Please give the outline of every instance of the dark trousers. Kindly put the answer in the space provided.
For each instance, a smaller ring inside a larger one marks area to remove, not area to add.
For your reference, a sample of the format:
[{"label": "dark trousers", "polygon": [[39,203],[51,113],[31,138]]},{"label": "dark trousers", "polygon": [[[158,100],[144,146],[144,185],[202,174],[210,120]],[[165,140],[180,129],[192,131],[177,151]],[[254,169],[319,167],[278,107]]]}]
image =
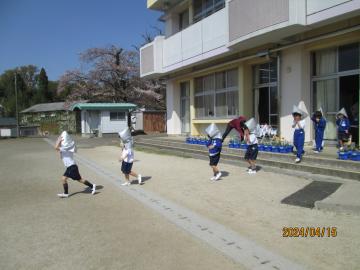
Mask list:
[{"label": "dark trousers", "polygon": [[301,159],[303,154],[304,154],[304,147],[305,133],[303,129],[296,129],[294,133],[294,137],[293,139],[294,145],[297,151],[296,157]]},{"label": "dark trousers", "polygon": [[315,137],[316,149],[317,151],[321,151],[323,149],[322,145],[324,136],[324,132],[323,130],[321,131],[316,131],[315,133]]}]

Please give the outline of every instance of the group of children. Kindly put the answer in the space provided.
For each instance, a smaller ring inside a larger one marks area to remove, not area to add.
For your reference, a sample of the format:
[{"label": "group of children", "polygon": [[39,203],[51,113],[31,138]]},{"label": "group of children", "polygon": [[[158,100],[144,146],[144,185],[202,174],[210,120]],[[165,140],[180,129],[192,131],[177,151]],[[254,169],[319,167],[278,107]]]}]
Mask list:
[{"label": "group of children", "polygon": [[[237,119],[232,121],[233,126],[229,125],[223,136],[218,128],[214,123],[207,127],[206,132],[209,139],[207,145],[209,152],[210,165],[212,169],[213,173],[211,180],[216,181],[220,179],[222,174],[218,167],[222,148],[222,143],[232,128],[238,130],[240,136],[245,139],[248,146],[245,156],[245,160],[249,163],[248,174],[256,174],[256,159],[258,154],[257,125],[256,121],[253,117],[248,121],[242,116]],[[96,194],[96,185],[91,183],[81,177],[78,167],[74,160],[74,154],[76,151],[76,144],[65,130],[59,137],[55,145],[55,149],[60,152],[60,156],[66,168],[66,170],[61,179],[63,186],[64,192],[57,195],[62,198],[66,198],[69,196],[67,179],[70,178],[84,184],[90,188],[92,194]],[[134,159],[133,140],[130,129],[126,129],[118,133],[122,143],[122,153],[119,161],[122,162],[121,168],[126,180],[122,185],[127,186],[131,185],[130,176],[136,177],[139,184],[142,184],[142,176],[132,170]],[[304,153],[305,129],[305,120],[307,113],[300,109],[299,106],[294,105],[292,113],[294,121],[292,126],[294,129],[293,143],[296,149],[296,163],[300,163]],[[321,109],[313,114],[311,118],[314,124],[315,132],[315,138],[314,153],[320,153],[323,149],[324,141],[324,134],[326,126],[326,121]],[[344,145],[349,139],[349,135],[350,123],[344,108],[336,114],[336,122],[338,133],[339,146],[341,151],[344,149]]]},{"label": "group of children", "polygon": [[[61,198],[65,198],[69,197],[69,190],[67,181],[69,178],[76,181],[82,183],[90,188],[93,195],[96,193],[96,184],[93,184],[87,180],[83,179],[80,174],[78,167],[75,162],[74,158],[74,154],[76,151],[76,146],[73,140],[66,131],[63,131],[57,140],[55,144],[55,149],[60,153],[60,157],[62,160],[66,169],[61,179],[64,191],[64,192],[56,195]],[[133,141],[130,130],[131,129],[127,128],[118,134],[122,142],[122,152],[119,161],[122,162],[121,171],[123,172],[126,181],[121,185],[126,186],[131,185],[130,176],[136,177],[138,181],[138,184],[142,184],[142,176],[133,171],[132,172],[132,168],[134,160]]]},{"label": "group of children", "polygon": [[[238,120],[238,131],[240,128],[239,136],[245,139],[248,146],[244,159],[249,163],[249,167],[247,171],[250,174],[256,174],[256,159],[258,154],[257,125],[254,117],[247,121],[242,115]],[[221,152],[222,144],[226,136],[230,131],[232,127],[229,124],[222,138],[219,130],[215,124],[211,124],[205,131],[209,139],[207,146],[209,150],[210,165],[213,171],[214,175],[210,180],[219,180],[221,176],[221,173],[218,167]],[[293,144],[296,150],[296,156],[295,163],[301,162],[302,157],[305,153],[304,149],[305,135],[305,118],[307,117],[307,113],[299,108],[299,106],[294,105],[292,113],[293,119],[293,123],[292,128],[294,128]],[[323,150],[324,144],[324,134],[326,126],[326,121],[321,108],[312,115],[311,119],[314,123],[315,135],[314,153],[319,153]],[[338,134],[338,139],[340,151],[344,150],[344,144],[349,140],[350,132],[349,134],[350,124],[345,109],[343,108],[336,114],[336,122]]]},{"label": "group of children", "polygon": [[[295,162],[299,163],[304,153],[305,127],[305,119],[307,116],[306,112],[302,111],[299,107],[294,105],[292,114],[294,119],[293,126],[291,126],[295,129],[294,134],[293,142],[296,149],[296,157]],[[350,122],[347,115],[345,108],[342,108],[336,115],[336,121],[338,142],[339,150],[343,152],[345,144],[350,140]],[[314,124],[315,136],[314,153],[319,153],[323,150],[324,144],[324,136],[326,125],[326,120],[324,116],[321,108],[313,114],[311,118]]]},{"label": "group of children", "polygon": [[[209,157],[210,161],[209,165],[210,165],[213,171],[213,177],[210,178],[210,180],[216,181],[220,179],[222,175],[218,167],[219,162],[222,148],[222,144],[226,136],[230,132],[225,132],[225,136],[221,136],[221,133],[216,124],[213,123],[207,127],[205,131],[209,139],[206,145],[209,150]],[[258,152],[258,141],[255,132],[257,124],[254,118],[252,118],[246,122],[244,117],[239,123],[239,129],[241,128],[240,136],[244,137],[248,145],[247,150],[245,154],[245,159],[249,163],[248,174],[256,174],[256,160]]]}]

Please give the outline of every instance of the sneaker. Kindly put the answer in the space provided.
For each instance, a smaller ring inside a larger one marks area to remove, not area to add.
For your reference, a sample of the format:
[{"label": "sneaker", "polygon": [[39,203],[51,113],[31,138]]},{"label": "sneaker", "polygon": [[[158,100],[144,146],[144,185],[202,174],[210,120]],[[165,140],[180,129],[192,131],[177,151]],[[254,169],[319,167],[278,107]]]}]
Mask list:
[{"label": "sneaker", "polygon": [[258,172],[255,170],[251,169],[247,172],[250,174],[255,174]]},{"label": "sneaker", "polygon": [[124,186],[130,186],[130,182],[125,182],[120,185]]},{"label": "sneaker", "polygon": [[63,194],[57,194],[58,197],[63,198],[68,198],[69,196],[69,194],[61,193]]},{"label": "sneaker", "polygon": [[301,159],[300,158],[296,158],[295,161],[295,163],[300,163]]},{"label": "sneaker", "polygon": [[214,180],[216,181],[219,180],[222,175],[221,171],[220,173],[219,171],[216,175]]},{"label": "sneaker", "polygon": [[142,183],[142,177],[139,173],[137,180],[138,178],[138,184],[141,185]]},{"label": "sneaker", "polygon": [[214,181],[216,177],[214,176],[209,179],[213,181]]},{"label": "sneaker", "polygon": [[91,194],[94,195],[96,192],[96,184],[93,184],[92,190]]},{"label": "sneaker", "polygon": [[313,152],[316,153],[320,153],[318,150],[314,149]]}]

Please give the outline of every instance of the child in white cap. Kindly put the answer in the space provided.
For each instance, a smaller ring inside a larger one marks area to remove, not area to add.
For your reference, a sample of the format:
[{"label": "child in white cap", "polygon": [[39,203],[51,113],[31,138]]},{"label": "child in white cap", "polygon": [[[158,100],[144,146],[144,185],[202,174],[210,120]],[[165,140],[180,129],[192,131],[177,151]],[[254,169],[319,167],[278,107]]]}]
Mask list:
[{"label": "child in white cap", "polygon": [[68,191],[68,184],[67,179],[70,178],[74,180],[78,181],[86,185],[91,188],[92,194],[94,195],[96,191],[96,185],[91,183],[88,181],[82,178],[79,172],[78,166],[76,164],[74,160],[74,152],[76,152],[76,147],[75,143],[66,131],[63,131],[59,137],[55,145],[55,149],[60,152],[60,156],[66,168],[66,170],[61,179],[63,186],[64,192],[56,195],[61,198],[66,198],[69,196]]},{"label": "child in white cap", "polygon": [[222,174],[217,165],[218,165],[220,159],[220,155],[222,147],[222,137],[220,131],[214,123],[207,127],[205,131],[209,138],[210,139],[206,145],[209,150],[209,157],[210,161],[209,165],[210,165],[213,171],[213,177],[209,180],[213,180],[215,181],[219,180],[222,175]]},{"label": "child in white cap", "polygon": [[350,122],[347,114],[345,108],[342,108],[336,115],[336,122],[338,134],[338,139],[340,150],[341,151],[343,151],[345,142],[348,142],[350,135],[350,131],[349,133],[350,127]]},{"label": "child in white cap", "polygon": [[294,128],[294,132],[293,143],[296,149],[296,156],[295,163],[297,163],[301,162],[302,157],[305,152],[304,150],[305,134],[305,118],[307,117],[307,113],[300,109],[298,106],[294,105],[293,107],[293,111],[292,113],[294,121],[292,127]]},{"label": "child in white cap", "polygon": [[125,186],[129,186],[131,184],[129,176],[133,176],[137,178],[138,182],[138,184],[142,184],[142,179],[141,175],[136,173],[137,172],[132,171],[132,168],[134,159],[133,140],[131,134],[131,132],[129,128],[127,128],[121,132],[119,132],[119,136],[121,139],[123,144],[123,148],[121,156],[119,160],[121,162],[122,162],[121,170],[125,176],[126,181],[121,185]]},{"label": "child in white cap", "polygon": [[244,129],[245,139],[248,145],[247,152],[246,150],[245,156],[245,160],[249,163],[250,167],[248,170],[249,175],[250,174],[255,174],[256,172],[256,160],[258,153],[258,142],[257,137],[255,133],[257,126],[257,124],[254,118],[252,118],[246,122],[245,125]]}]

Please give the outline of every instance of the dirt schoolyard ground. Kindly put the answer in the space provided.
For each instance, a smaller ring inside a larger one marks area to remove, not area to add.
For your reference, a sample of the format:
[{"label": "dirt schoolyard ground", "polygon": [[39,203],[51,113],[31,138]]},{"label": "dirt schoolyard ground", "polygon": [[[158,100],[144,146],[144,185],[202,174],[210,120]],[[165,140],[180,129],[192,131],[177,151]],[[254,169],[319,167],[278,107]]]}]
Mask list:
[{"label": "dirt schoolyard ground", "polygon": [[[80,269],[224,269],[243,269],[243,267],[194,237],[173,225],[147,207],[130,197],[105,179],[79,163],[80,171],[84,177],[101,185],[100,193],[91,197],[80,184],[70,182],[70,192],[75,194],[67,199],[58,199],[55,194],[62,190],[58,178],[63,172],[61,161],[54,151],[43,139],[0,140],[0,147],[3,158],[0,165],[1,173],[0,206],[2,216],[0,258],[0,269],[57,269],[76,265]],[[246,174],[246,168],[219,163],[224,176],[219,182],[210,182],[211,172],[208,161],[136,151],[133,169],[146,177],[144,185],[136,187],[156,194],[220,224],[253,241],[263,247],[308,269],[358,269],[360,264],[358,253],[360,245],[360,216],[329,212],[281,204],[281,200],[310,183],[306,179],[271,172],[261,171],[254,175]],[[121,176],[119,158],[121,149],[115,145],[117,140],[108,140],[104,144],[99,140],[83,139],[78,141],[80,155],[99,165],[107,171]],[[337,237],[283,237],[283,227],[337,227]]]}]

